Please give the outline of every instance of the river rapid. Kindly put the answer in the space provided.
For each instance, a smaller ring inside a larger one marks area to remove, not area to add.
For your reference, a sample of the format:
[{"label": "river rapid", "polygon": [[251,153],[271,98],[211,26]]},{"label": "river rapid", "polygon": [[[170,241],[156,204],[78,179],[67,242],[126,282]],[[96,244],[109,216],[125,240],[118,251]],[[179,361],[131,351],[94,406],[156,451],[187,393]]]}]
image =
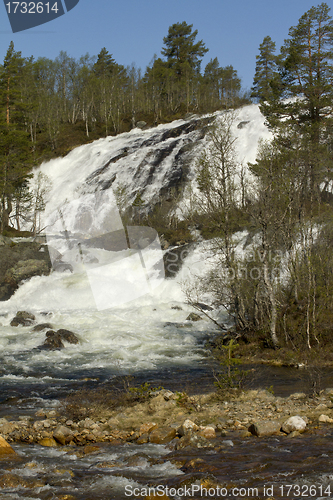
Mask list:
[{"label": "river rapid", "polygon": [[[201,270],[204,259],[195,251],[185,260],[183,272],[177,279],[164,280],[152,295],[146,295],[129,304],[110,309],[98,310],[86,277],[78,272],[53,273],[48,277],[36,277],[22,285],[10,300],[0,304],[1,337],[0,368],[0,416],[12,420],[34,415],[40,408],[46,411],[59,410],[61,399],[81,388],[110,383],[117,378],[132,375],[136,383],[147,381],[154,386],[162,385],[174,391],[205,392],[213,389],[212,371],[205,356],[205,341],[216,334],[215,326],[205,318],[195,323],[186,319],[193,310],[186,302],[183,290],[184,281],[197,265]],[[169,498],[294,498],[331,498],[330,489],[333,477],[332,430],[330,426],[323,426],[310,433],[291,439],[284,436],[265,438],[244,437],[237,431],[218,435],[209,448],[187,448],[175,451],[163,445],[126,443],[113,445],[104,442],[92,449],[76,446],[43,447],[38,445],[13,444],[17,455],[0,461],[0,498],[5,500],[28,499],[49,500],[53,499],[104,500],[145,497],[149,492],[147,488],[157,488],[156,495],[168,494]],[[13,327],[9,325],[16,312],[23,309],[32,312],[38,323],[49,322],[57,329],[66,328],[76,333],[81,341],[78,345],[66,344],[64,349],[52,351],[38,349],[45,337],[45,332],[32,332],[31,327]],[[265,387],[271,386],[282,395],[306,389],[307,375],[305,371],[274,368],[252,367],[256,374],[254,385]],[[325,384],[332,387],[330,373],[326,372]]]}]

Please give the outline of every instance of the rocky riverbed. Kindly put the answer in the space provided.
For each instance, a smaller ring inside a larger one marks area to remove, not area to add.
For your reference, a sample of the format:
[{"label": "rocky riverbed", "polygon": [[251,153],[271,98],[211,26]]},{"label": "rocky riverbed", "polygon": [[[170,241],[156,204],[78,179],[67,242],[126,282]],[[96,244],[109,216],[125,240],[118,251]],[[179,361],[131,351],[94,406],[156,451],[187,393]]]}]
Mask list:
[{"label": "rocky riverbed", "polygon": [[[310,397],[303,393],[295,393],[286,398],[275,396],[267,390],[252,390],[244,392],[237,396],[220,400],[214,393],[189,397],[184,393],[176,393],[163,389],[152,394],[147,400],[108,412],[104,410],[100,418],[89,416],[81,420],[73,419],[61,414],[61,410],[38,410],[34,416],[20,416],[15,419],[9,417],[0,419],[0,434],[9,443],[34,443],[45,446],[77,445],[82,446],[90,443],[115,442],[134,442],[138,444],[152,443],[159,444],[171,443],[170,448],[179,449],[187,446],[208,447],[214,446],[214,438],[238,431],[243,437],[248,437],[252,434],[258,437],[273,435],[288,435],[292,437],[304,432],[310,432],[320,423],[333,424],[333,389],[327,389],[317,396]],[[292,416],[295,422],[287,426],[285,422],[290,421]]]},{"label": "rocky riverbed", "polygon": [[[319,483],[314,486],[320,493],[326,468],[332,465],[330,447],[333,419],[333,389],[327,389],[316,396],[310,397],[303,393],[295,393],[286,398],[278,397],[266,390],[253,390],[220,399],[214,393],[189,397],[184,393],[175,393],[164,389],[154,392],[144,401],[102,412],[99,417],[90,415],[82,419],[69,418],[65,406],[51,411],[41,409],[33,416],[8,417],[0,419],[0,498],[18,498],[1,494],[20,490],[20,498],[55,498],[61,499],[126,498],[124,486],[136,484],[141,493],[138,497],[151,498],[142,488],[162,485],[177,488],[198,484],[214,489],[257,484],[258,496],[242,494],[242,498],[266,498],[264,489],[269,481],[279,495],[269,498],[279,498],[287,476],[292,475],[289,481],[316,481],[311,476],[314,470],[322,475]],[[75,487],[84,468],[88,470],[92,481],[92,467],[99,478],[117,478],[118,485],[109,497],[101,485],[95,488],[95,495],[90,495]],[[57,453],[58,473],[47,465],[41,472],[39,461],[48,454],[49,462]],[[302,479],[295,477],[295,458],[299,463]],[[68,462],[73,461],[69,468],[61,469],[61,459],[68,468]],[[330,488],[328,474],[325,485]],[[120,486],[119,477],[126,478]],[[49,486],[54,496],[50,496]],[[173,498],[165,494],[164,498]]]}]

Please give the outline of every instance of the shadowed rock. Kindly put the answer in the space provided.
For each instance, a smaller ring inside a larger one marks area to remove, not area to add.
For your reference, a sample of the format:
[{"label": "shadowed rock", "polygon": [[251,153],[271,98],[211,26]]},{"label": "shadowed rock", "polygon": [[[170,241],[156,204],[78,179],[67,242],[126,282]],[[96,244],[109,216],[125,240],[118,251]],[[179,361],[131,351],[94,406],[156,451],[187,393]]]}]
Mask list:
[{"label": "shadowed rock", "polygon": [[56,331],[50,330],[46,332],[46,338],[43,344],[38,348],[43,349],[56,350],[61,349],[65,347],[63,341],[73,344],[78,344],[79,340],[77,336],[72,332],[68,330],[64,329],[60,329]]},{"label": "shadowed rock", "polygon": [[26,311],[18,311],[16,315],[12,320],[10,324],[12,326],[31,326],[35,321],[35,317],[33,314]]}]

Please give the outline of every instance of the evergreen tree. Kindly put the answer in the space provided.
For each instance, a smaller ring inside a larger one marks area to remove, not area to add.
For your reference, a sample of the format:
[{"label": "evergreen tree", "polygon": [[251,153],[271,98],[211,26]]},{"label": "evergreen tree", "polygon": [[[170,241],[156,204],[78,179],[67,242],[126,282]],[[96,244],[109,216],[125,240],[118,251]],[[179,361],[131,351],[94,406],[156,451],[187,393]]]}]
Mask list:
[{"label": "evergreen tree", "polygon": [[268,101],[272,96],[275,81],[278,77],[278,73],[277,58],[275,54],[276,44],[272,40],[270,36],[266,36],[259,48],[260,53],[256,58],[256,69],[253,84],[251,97],[258,99],[260,101]]},{"label": "evergreen tree", "polygon": [[0,119],[0,230],[1,234],[9,224],[9,218],[13,208],[13,200],[14,194],[26,180],[28,175],[32,159],[31,151],[31,147],[25,121],[25,109],[20,90],[20,80],[23,76],[24,59],[21,56],[21,52],[15,52],[13,42],[11,42],[5,57],[0,82],[0,112],[1,110]]},{"label": "evergreen tree", "polygon": [[170,67],[174,68],[179,76],[181,76],[187,66],[195,73],[199,73],[201,60],[204,55],[208,50],[202,40],[195,42],[198,32],[197,30],[192,32],[193,25],[188,25],[185,21],[181,23],[176,23],[169,27],[168,34],[163,40],[165,47],[161,50],[162,55],[166,57]]},{"label": "evergreen tree", "polygon": [[283,121],[303,129],[315,126],[318,140],[318,125],[332,113],[333,83],[333,21],[329,14],[329,8],[325,2],[316,7],[312,7],[301,17],[296,27],[291,27],[288,38],[281,49],[280,60],[280,71],[282,86],[280,95],[268,96],[267,103],[262,103],[262,109],[271,127],[280,126]]}]

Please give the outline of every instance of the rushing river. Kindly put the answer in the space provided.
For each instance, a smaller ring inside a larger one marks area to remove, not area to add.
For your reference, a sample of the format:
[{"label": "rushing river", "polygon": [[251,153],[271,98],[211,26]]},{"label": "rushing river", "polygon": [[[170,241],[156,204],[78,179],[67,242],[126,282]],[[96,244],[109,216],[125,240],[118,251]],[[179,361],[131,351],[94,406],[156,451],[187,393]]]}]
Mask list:
[{"label": "rushing river", "polygon": [[[146,381],[174,390],[205,391],[213,388],[210,368],[205,357],[204,343],[214,332],[214,326],[207,319],[193,323],[185,319],[192,310],[186,303],[180,283],[176,280],[165,280],[153,297],[145,296],[127,306],[98,311],[81,274],[67,272],[33,279],[23,285],[8,302],[0,304],[1,324],[0,351],[0,417],[15,419],[28,414],[33,415],[38,408],[50,409],[57,408],[59,399],[81,387],[93,387],[127,374],[136,375],[139,382]],[[252,498],[269,499],[332,498],[330,491],[333,481],[332,430],[325,426],[311,434],[292,439],[286,437],[256,438],[243,438],[236,432],[217,437],[211,448],[173,451],[162,445],[137,445],[129,443],[114,446],[104,442],[90,452],[80,447],[47,448],[36,445],[14,445],[18,456],[0,462],[0,500],[41,499],[113,500],[145,496],[145,487],[157,488],[157,493],[167,492],[171,498]],[[11,327],[10,322],[18,309],[33,312],[38,323],[49,322],[56,328],[68,328],[80,337],[80,345],[66,345],[63,350],[51,351],[37,349],[45,337],[45,332],[32,332],[31,327]],[[276,393],[283,395],[306,389],[307,373],[301,370],[256,367],[254,384],[265,387],[273,385]],[[195,251],[186,264],[191,270],[198,260]],[[324,384],[333,386],[328,371]]]}]

